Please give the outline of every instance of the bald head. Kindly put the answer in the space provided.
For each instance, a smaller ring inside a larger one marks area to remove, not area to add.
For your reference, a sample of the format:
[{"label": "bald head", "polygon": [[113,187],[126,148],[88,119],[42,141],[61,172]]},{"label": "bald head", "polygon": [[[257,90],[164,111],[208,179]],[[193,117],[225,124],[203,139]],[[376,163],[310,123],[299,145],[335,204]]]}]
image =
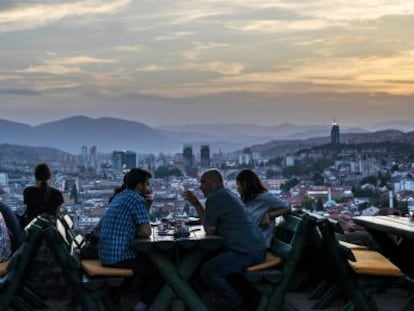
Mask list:
[{"label": "bald head", "polygon": [[223,179],[221,173],[216,169],[211,169],[209,170],[208,170],[203,173],[201,178],[203,178],[203,177],[207,180],[211,182],[213,182],[223,184]]},{"label": "bald head", "polygon": [[206,171],[202,174],[202,175],[200,179],[200,188],[205,196],[206,196],[213,190],[219,187],[223,186],[223,179],[221,173],[216,169],[211,169]]}]

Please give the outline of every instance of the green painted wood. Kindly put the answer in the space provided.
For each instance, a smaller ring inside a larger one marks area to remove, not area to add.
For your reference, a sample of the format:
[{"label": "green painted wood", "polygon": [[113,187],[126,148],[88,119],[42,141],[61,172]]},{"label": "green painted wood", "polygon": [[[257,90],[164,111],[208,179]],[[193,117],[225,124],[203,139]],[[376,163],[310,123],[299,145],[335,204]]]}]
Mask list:
[{"label": "green painted wood", "polygon": [[35,222],[30,226],[25,229],[25,233],[23,237],[24,241],[14,255],[12,256],[9,268],[10,269],[6,276],[6,286],[4,286],[0,292],[0,310],[7,310],[12,300],[16,295],[23,283],[24,276],[31,261],[35,256],[38,247],[42,238],[42,228],[46,223],[40,221],[39,223]]},{"label": "green painted wood", "polygon": [[[261,292],[261,299],[257,311],[266,311],[283,310],[285,303],[285,298],[289,284],[293,277],[307,241],[307,236],[311,220],[307,218],[302,218],[292,215],[288,215],[276,230],[277,234],[274,235],[272,242],[271,251],[277,255],[282,255],[285,259],[281,267],[277,267],[281,272],[283,276],[279,282],[275,284],[270,282],[264,278],[255,281],[251,281],[253,286]],[[275,268],[270,270],[276,270]]]},{"label": "green painted wood", "polygon": [[348,263],[348,259],[343,254],[340,250],[339,243],[335,235],[335,229],[330,221],[325,219],[318,222],[318,227],[321,233],[324,246],[327,251],[325,254],[329,256],[330,260],[334,265],[335,269],[334,273],[338,274],[337,280],[348,298],[352,301],[356,310],[361,311],[373,311],[378,309],[374,301],[369,299],[359,287],[353,275],[352,271]]},{"label": "green painted wood", "polygon": [[81,273],[80,268],[74,258],[70,254],[68,247],[66,243],[59,234],[55,226],[51,225],[44,229],[44,235],[47,241],[49,246],[53,252],[63,271],[63,272],[75,295],[75,296],[79,298],[81,309],[85,311],[91,311],[96,310],[96,306],[94,302],[81,287]]},{"label": "green painted wood", "polygon": [[183,267],[179,275],[176,267],[166,256],[161,253],[157,251],[152,251],[148,253],[149,258],[153,261],[158,268],[161,274],[166,281],[169,286],[176,292],[178,296],[182,298],[190,309],[196,311],[208,311],[208,310],[188,283],[182,278],[180,274],[185,274],[190,273],[191,268]]}]

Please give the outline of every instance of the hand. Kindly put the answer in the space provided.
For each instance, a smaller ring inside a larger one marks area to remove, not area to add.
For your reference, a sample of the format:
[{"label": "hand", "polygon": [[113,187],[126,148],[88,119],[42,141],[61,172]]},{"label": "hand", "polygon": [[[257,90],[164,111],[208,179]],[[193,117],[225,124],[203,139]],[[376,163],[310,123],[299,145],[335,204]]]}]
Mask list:
[{"label": "hand", "polygon": [[198,199],[193,192],[189,190],[185,190],[183,193],[183,197],[191,204],[194,206],[197,205],[201,204],[200,203]]},{"label": "hand", "polygon": [[148,193],[144,195],[144,198],[146,202],[147,209],[150,210],[151,207],[153,203],[153,195],[152,193]]}]

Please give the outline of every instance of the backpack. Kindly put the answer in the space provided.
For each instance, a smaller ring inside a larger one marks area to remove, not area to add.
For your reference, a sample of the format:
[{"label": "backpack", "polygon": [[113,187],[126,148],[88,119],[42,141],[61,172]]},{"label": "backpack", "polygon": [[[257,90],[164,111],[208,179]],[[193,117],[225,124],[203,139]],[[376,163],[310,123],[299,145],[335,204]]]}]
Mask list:
[{"label": "backpack", "polygon": [[0,262],[4,262],[6,261],[10,258],[11,254],[11,242],[9,232],[4,218],[1,212],[0,213]]}]

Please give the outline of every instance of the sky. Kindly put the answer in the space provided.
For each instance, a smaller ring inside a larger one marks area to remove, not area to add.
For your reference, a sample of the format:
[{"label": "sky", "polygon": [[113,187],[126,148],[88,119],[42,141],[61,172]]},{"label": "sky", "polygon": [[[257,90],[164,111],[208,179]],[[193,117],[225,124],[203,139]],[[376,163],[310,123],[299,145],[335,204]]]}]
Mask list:
[{"label": "sky", "polygon": [[334,117],[339,124],[359,126],[387,121],[403,120],[410,121],[414,113],[414,1],[400,0],[284,0],[236,0],[232,1],[212,0],[161,0],[137,1],[130,0],[44,1],[0,0],[0,118],[33,125],[77,115],[83,115],[95,118],[104,116],[139,121],[151,126],[199,123],[253,123],[263,125],[275,125],[285,122],[300,124],[330,124]]}]

